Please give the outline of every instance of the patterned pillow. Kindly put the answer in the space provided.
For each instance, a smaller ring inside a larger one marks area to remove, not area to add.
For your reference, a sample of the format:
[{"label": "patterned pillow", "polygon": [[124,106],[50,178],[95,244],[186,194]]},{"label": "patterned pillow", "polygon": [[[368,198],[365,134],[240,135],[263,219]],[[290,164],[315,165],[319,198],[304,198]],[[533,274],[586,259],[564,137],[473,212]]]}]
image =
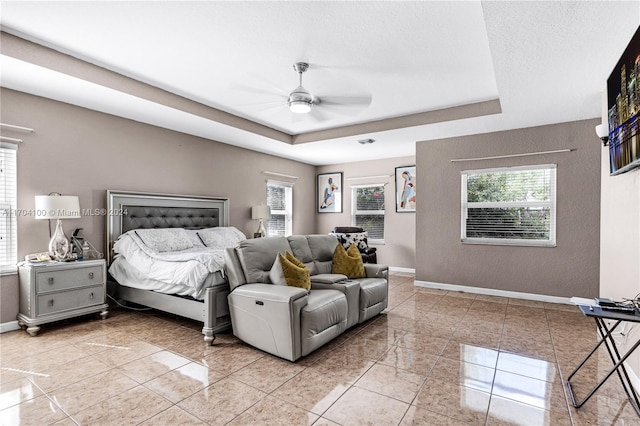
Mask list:
[{"label": "patterned pillow", "polygon": [[332,274],[341,274],[345,275],[349,278],[362,278],[366,277],[365,269],[363,264],[362,257],[356,245],[352,244],[346,252],[342,245],[338,244],[334,252]]},{"label": "patterned pillow", "polygon": [[213,228],[208,228],[197,231],[197,234],[205,245],[210,248],[221,249],[234,247],[239,242],[246,239],[245,235],[235,227],[217,227]]},{"label": "patterned pillow", "polygon": [[308,291],[311,289],[310,275],[308,270],[303,263],[294,257],[291,253],[287,251],[284,256],[280,252],[276,261],[280,263],[286,284],[286,285],[305,289]]},{"label": "patterned pillow", "polygon": [[151,229],[137,229],[135,232],[147,247],[157,252],[163,252],[180,251],[192,248],[194,244],[184,228],[153,228]]},{"label": "patterned pillow", "polygon": [[365,250],[368,246],[368,234],[365,230],[365,232],[353,233],[337,233],[335,234],[344,248],[347,249],[353,244],[357,246],[359,250]]}]

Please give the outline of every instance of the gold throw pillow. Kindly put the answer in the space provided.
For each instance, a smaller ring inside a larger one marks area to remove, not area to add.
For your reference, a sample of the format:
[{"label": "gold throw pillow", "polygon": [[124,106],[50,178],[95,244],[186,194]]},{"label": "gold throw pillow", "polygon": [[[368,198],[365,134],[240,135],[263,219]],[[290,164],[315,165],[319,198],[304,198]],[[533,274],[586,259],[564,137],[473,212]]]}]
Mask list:
[{"label": "gold throw pillow", "polygon": [[355,244],[351,245],[347,251],[341,244],[338,244],[334,252],[332,274],[341,274],[345,275],[349,278],[362,278],[366,277],[365,269],[360,252]]},{"label": "gold throw pillow", "polygon": [[290,253],[287,251],[284,256],[279,253],[278,256],[286,283],[289,286],[303,288],[309,291],[311,287],[310,276],[309,272],[305,265],[297,259]]}]

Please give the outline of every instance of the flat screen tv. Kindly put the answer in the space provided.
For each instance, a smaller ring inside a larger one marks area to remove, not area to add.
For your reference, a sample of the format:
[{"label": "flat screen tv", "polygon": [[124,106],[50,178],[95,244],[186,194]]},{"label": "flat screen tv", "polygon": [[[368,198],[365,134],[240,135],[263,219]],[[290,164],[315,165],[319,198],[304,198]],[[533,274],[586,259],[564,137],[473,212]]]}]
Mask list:
[{"label": "flat screen tv", "polygon": [[623,173],[640,166],[640,134],[638,130],[640,117],[640,26],[635,33],[609,78],[607,82],[610,170],[611,175]]}]

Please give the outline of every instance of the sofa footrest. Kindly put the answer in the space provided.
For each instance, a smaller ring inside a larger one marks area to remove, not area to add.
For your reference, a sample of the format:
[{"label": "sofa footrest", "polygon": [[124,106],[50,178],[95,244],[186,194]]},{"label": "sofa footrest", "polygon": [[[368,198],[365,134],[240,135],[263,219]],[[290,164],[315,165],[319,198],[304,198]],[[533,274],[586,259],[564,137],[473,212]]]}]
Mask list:
[{"label": "sofa footrest", "polygon": [[302,356],[306,355],[341,334],[347,328],[347,314],[348,310],[346,297],[341,291],[335,290],[315,290],[309,293],[307,305],[303,307],[301,312],[302,350]]}]

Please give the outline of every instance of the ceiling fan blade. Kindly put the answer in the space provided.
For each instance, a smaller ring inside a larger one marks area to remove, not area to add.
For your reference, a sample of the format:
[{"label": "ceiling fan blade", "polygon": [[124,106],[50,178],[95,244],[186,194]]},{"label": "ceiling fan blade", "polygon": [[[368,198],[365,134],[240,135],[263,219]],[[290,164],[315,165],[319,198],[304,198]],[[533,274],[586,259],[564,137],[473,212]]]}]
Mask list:
[{"label": "ceiling fan blade", "polygon": [[322,121],[326,121],[328,118],[321,111],[321,105],[314,105],[308,115],[312,117],[316,120],[322,122]]},{"label": "ceiling fan blade", "polygon": [[363,108],[369,106],[372,101],[372,97],[369,93],[369,95],[355,96],[328,96],[324,97],[320,96],[321,101],[320,105],[334,106],[357,107]]}]

